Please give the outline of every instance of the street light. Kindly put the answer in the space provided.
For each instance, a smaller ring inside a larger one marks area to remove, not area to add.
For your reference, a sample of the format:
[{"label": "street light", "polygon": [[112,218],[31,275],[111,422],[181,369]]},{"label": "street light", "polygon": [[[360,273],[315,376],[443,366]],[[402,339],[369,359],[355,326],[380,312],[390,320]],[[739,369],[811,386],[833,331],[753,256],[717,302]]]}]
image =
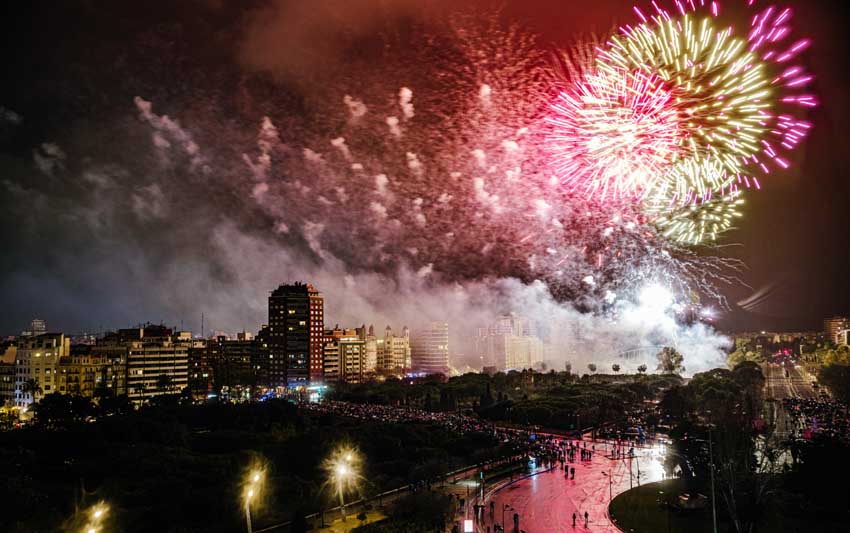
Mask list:
[{"label": "street light", "polygon": [[102,530],[103,522],[109,508],[104,502],[100,502],[88,510],[88,514],[89,516],[88,521],[83,528],[83,533],[97,533]]},{"label": "street light", "polygon": [[244,504],[246,520],[246,524],[248,533],[252,533],[251,506],[252,502],[258,499],[264,472],[261,470],[253,470],[248,476],[244,491]]},{"label": "street light", "polygon": [[505,511],[506,509],[510,509],[511,511],[515,511],[515,509],[508,504],[504,504],[502,508],[502,525],[503,531],[507,531],[507,529],[505,523]]},{"label": "street light", "polygon": [[612,472],[614,471],[609,471],[607,474],[604,470],[602,473],[603,476],[607,476],[609,480],[609,505],[613,498],[612,493],[613,477]]},{"label": "street light", "polygon": [[344,501],[345,493],[356,490],[359,484],[361,458],[357,450],[349,447],[344,447],[335,451],[324,463],[324,468],[328,475],[328,484],[332,485],[338,496],[340,503],[340,511],[345,521],[345,506]]}]

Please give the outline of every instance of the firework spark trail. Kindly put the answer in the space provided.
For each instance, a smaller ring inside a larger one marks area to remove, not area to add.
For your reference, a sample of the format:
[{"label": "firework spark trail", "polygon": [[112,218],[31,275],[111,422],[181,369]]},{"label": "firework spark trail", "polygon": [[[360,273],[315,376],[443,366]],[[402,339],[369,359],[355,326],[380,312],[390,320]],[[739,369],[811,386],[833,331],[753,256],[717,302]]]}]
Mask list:
[{"label": "firework spark trail", "polygon": [[569,189],[583,189],[588,195],[603,198],[639,197],[676,157],[676,153],[681,142],[676,111],[671,106],[671,93],[662,87],[657,76],[621,71],[591,74],[572,87],[573,91],[562,91],[552,107],[554,114],[545,120],[554,128],[549,137],[555,170]]},{"label": "firework spark trail", "polygon": [[714,240],[741,216],[742,188],[762,188],[757,174],[768,174],[770,162],[783,169],[790,165],[783,153],[797,147],[812,125],[795,117],[789,107],[811,107],[817,103],[812,95],[798,92],[813,79],[800,66],[789,64],[810,44],[806,38],[789,43],[791,10],[769,7],[754,15],[748,36],[731,26],[721,29],[719,3],[677,3],[670,11],[653,2],[654,11],[647,16],[638,6],[634,10],[642,22],[636,26],[626,26],[600,46],[580,46],[564,55],[562,64],[567,82],[551,108],[549,142],[557,177],[569,191],[579,190],[602,199],[634,199],[664,239],[691,246]]}]

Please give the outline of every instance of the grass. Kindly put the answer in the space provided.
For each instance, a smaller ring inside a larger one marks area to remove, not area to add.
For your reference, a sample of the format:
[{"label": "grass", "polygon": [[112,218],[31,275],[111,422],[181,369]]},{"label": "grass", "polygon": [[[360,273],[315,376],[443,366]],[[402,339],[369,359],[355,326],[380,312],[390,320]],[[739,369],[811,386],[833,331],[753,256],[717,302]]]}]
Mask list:
[{"label": "grass", "polygon": [[[673,479],[641,486],[621,494],[614,499],[610,507],[610,515],[620,529],[628,533],[713,533],[710,500],[705,509],[689,511],[668,509],[659,503],[663,498],[670,497],[673,502],[680,493],[688,491],[682,479]],[[760,533],[836,533],[849,531],[846,524],[829,517],[807,511],[795,501],[780,494],[775,495],[766,505],[756,531]],[[729,533],[735,530],[726,519],[722,502],[718,501],[717,513],[718,533]]]},{"label": "grass", "polygon": [[[677,533],[681,532],[692,533],[712,533],[712,523],[710,502],[706,509],[687,511],[668,509],[661,505],[660,501],[669,495],[673,497],[687,490],[682,480],[674,479],[645,485],[630,490],[616,497],[611,504],[610,509],[611,517],[623,531],[638,533]],[[726,531],[725,524],[721,528],[719,523],[718,531]]]}]

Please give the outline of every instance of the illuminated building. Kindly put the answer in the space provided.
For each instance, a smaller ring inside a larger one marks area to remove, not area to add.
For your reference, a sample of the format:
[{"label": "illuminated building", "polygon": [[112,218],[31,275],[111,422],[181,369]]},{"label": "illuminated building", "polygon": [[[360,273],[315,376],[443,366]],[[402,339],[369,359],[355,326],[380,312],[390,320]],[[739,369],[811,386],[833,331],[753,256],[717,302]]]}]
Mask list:
[{"label": "illuminated building", "polygon": [[188,351],[192,344],[191,332],[173,332],[169,327],[150,325],[142,328],[123,329],[114,334],[114,342],[127,345],[126,366],[126,391],[129,398],[136,403],[144,402],[155,396],[163,394],[179,394],[188,384],[189,365],[188,360]]},{"label": "illuminated building", "polygon": [[829,340],[836,344],[840,344],[839,333],[843,330],[850,329],[850,317],[835,316],[824,320],[824,330]]},{"label": "illuminated building", "polygon": [[[27,407],[33,403],[35,399],[47,394],[57,392],[57,370],[60,358],[70,353],[70,340],[61,333],[49,333],[36,336],[22,337],[18,342],[16,361],[16,379],[15,404],[19,407]],[[40,392],[27,390],[27,383],[32,380],[39,385]]]},{"label": "illuminated building", "polygon": [[378,352],[384,350],[384,340],[375,336],[374,326],[370,325],[367,331],[365,325],[357,330],[361,339],[365,341],[365,350],[363,368],[363,372],[367,374],[373,374],[377,371]]},{"label": "illuminated building", "polygon": [[246,399],[248,392],[262,385],[260,368],[264,361],[268,359],[268,351],[259,339],[253,339],[250,334],[239,334],[236,340],[220,336],[214,340],[197,342],[189,351],[189,365],[190,369],[189,384],[194,398],[200,400],[215,396],[225,400]]},{"label": "illuminated building", "polygon": [[413,371],[428,374],[447,374],[449,367],[449,325],[444,322],[432,322],[426,328],[417,332],[411,345]]},{"label": "illuminated building", "polygon": [[124,393],[124,387],[126,351],[116,353],[109,350],[99,350],[89,345],[71,345],[69,354],[60,358],[57,374],[57,392],[65,394],[76,394],[91,398],[100,390],[106,391],[110,390],[116,394]]},{"label": "illuminated building", "polygon": [[342,329],[338,328],[331,330],[325,330],[324,337],[326,342],[324,346],[324,378],[326,382],[336,382],[359,383],[365,380],[364,366],[366,351],[366,340],[362,338],[357,329]]},{"label": "illuminated building", "polygon": [[30,324],[30,330],[22,332],[21,336],[36,336],[46,334],[47,330],[46,321],[42,319],[33,319]]},{"label": "illuminated building", "polygon": [[274,388],[282,387],[293,388],[306,386],[311,379],[318,381],[322,379],[323,368],[322,359],[323,353],[322,338],[324,326],[323,299],[319,292],[311,285],[299,283],[279,286],[269,297],[269,317],[268,346],[269,350],[268,371],[269,385]]},{"label": "illuminated building", "polygon": [[324,323],[324,314],[323,297],[312,285],[308,285],[310,304],[309,308],[310,314],[309,327],[310,325],[310,380],[314,381],[321,382],[323,378],[323,345]]},{"label": "illuminated building", "polygon": [[0,346],[0,407],[11,406],[15,406],[16,374],[16,365],[17,347],[14,341],[4,341]]},{"label": "illuminated building", "polygon": [[401,373],[411,368],[411,346],[409,329],[405,326],[402,330],[401,336],[394,334],[389,324],[385,330],[384,336],[379,346],[377,357],[377,367],[379,371]]},{"label": "illuminated building", "polygon": [[546,352],[546,347],[540,338],[534,334],[534,329],[528,319],[514,314],[500,316],[494,323],[487,328],[480,328],[475,339],[476,354],[481,361],[483,366],[491,366],[503,371],[507,370],[532,368],[544,359]]}]

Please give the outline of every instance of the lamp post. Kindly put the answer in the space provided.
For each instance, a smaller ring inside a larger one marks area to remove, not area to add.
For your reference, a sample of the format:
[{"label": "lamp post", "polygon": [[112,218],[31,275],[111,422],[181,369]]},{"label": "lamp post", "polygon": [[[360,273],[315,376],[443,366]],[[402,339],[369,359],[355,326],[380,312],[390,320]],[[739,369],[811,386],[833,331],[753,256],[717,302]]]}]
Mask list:
[{"label": "lamp post", "polygon": [[613,474],[613,470],[611,470],[608,472],[603,471],[602,474],[603,476],[607,476],[609,481],[609,505],[613,498],[612,496]]},{"label": "lamp post", "polygon": [[87,523],[83,529],[83,533],[99,533],[102,529],[102,523],[108,511],[108,507],[105,503],[101,502],[92,507],[88,512],[89,518]]},{"label": "lamp post", "polygon": [[505,513],[506,509],[510,509],[511,511],[515,511],[514,507],[513,509],[509,504],[504,504],[502,508],[502,519],[501,523],[503,530],[503,531],[507,531],[505,521]]},{"label": "lamp post", "polygon": [[252,533],[251,505],[254,500],[258,498],[263,476],[263,472],[259,470],[256,470],[249,474],[249,475],[244,494],[244,505],[245,511],[247,532]]},{"label": "lamp post", "polygon": [[713,456],[712,433],[712,427],[713,426],[709,425],[709,443],[710,465],[710,471],[712,499],[712,509],[713,529],[713,533],[717,533],[717,523],[716,512],[715,493],[714,470]]},{"label": "lamp post", "polygon": [[341,448],[336,451],[323,463],[324,468],[328,475],[328,484],[334,488],[338,496],[340,504],[340,510],[343,520],[346,519],[344,497],[346,492],[357,488],[361,458],[355,449],[349,448]]}]

